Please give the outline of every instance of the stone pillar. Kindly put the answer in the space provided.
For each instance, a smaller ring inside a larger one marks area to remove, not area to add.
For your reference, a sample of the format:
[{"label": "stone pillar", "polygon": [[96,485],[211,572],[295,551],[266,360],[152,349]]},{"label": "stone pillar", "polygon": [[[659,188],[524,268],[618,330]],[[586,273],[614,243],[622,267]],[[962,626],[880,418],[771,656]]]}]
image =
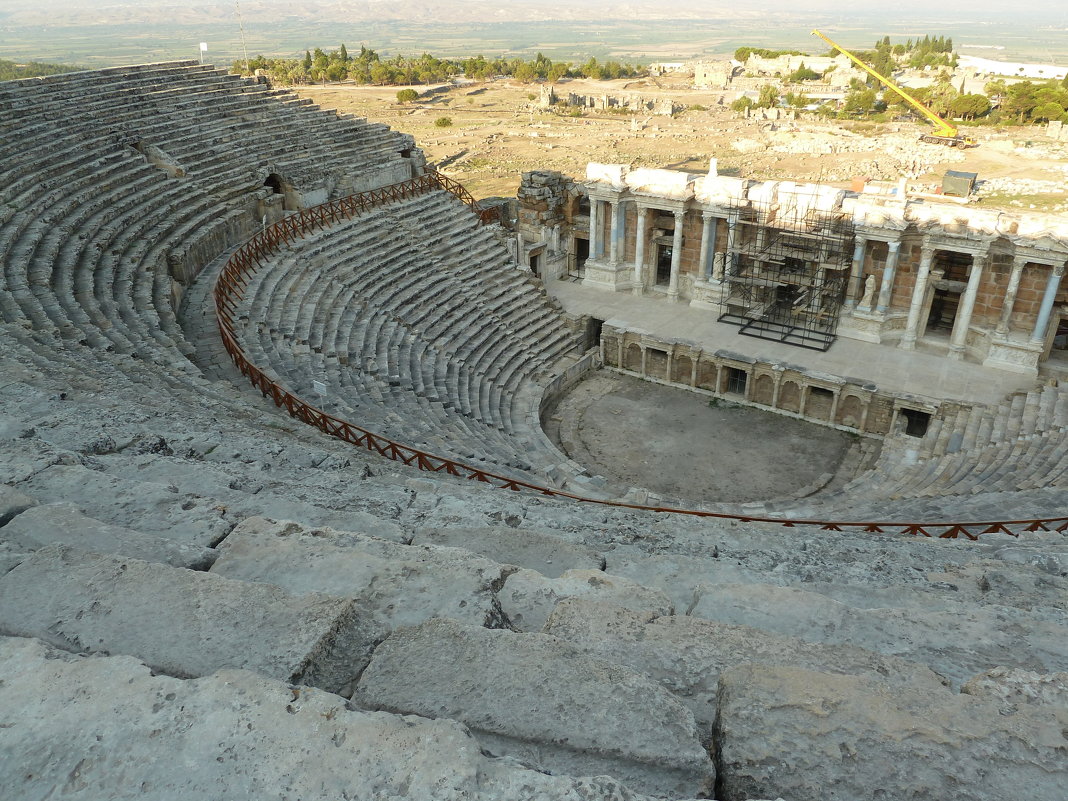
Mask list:
[{"label": "stone pillar", "polygon": [[703,223],[699,262],[699,268],[702,281],[714,280],[713,269],[718,222],[718,218],[707,212],[702,212]]},{"label": "stone pillar", "polygon": [[856,306],[856,296],[859,291],[859,284],[863,271],[864,258],[867,241],[865,237],[857,236],[856,239],[846,297],[844,307],[844,311],[850,311]]},{"label": "stone pillar", "polygon": [[723,260],[718,269],[718,276],[714,274],[717,279],[722,281],[726,269],[733,264],[733,256],[736,246],[736,230],[738,219],[736,215],[732,215],[728,217],[728,227],[726,249]]},{"label": "stone pillar", "polygon": [[591,197],[590,218],[590,230],[589,234],[590,242],[590,258],[597,259],[603,254],[603,244],[601,234],[601,201]]},{"label": "stone pillar", "polygon": [[930,271],[934,255],[934,249],[924,246],[922,250],[920,262],[917,273],[905,330],[899,345],[902,350],[915,350],[917,337],[917,332],[927,288]]},{"label": "stone pillar", "polygon": [[977,254],[973,256],[973,261],[966,289],[962,295],[951,334],[949,358],[956,360],[963,360],[966,350],[967,335],[979,285],[984,269],[987,254]]},{"label": "stone pillar", "polygon": [[683,243],[683,229],[685,212],[681,211],[674,212],[675,225],[673,235],[669,285],[667,293],[669,300],[677,301],[679,296],[679,288],[678,290],[682,247]]},{"label": "stone pillar", "polygon": [[616,201],[610,201],[610,227],[609,257],[610,263],[614,265],[618,263],[619,253],[620,228],[619,221],[619,211],[620,204]]},{"label": "stone pillar", "polygon": [[1031,342],[1037,344],[1044,344],[1047,330],[1052,310],[1061,280],[1065,272],[1065,265],[1061,264],[1053,268],[1047,283],[1044,295],[1042,300],[1038,318],[1031,336]]},{"label": "stone pillar", "polygon": [[895,279],[899,256],[900,246],[900,241],[890,241],[888,245],[888,254],[884,269],[876,310],[880,313],[886,313],[891,301],[893,285]]},{"label": "stone pillar", "polygon": [[1013,265],[1003,300],[1001,314],[995,332],[1002,335],[1007,335],[1010,329],[1011,317],[1024,267],[1029,262],[1025,256],[1014,256]]},{"label": "stone pillar", "polygon": [[644,288],[644,269],[646,237],[647,209],[641,205],[637,205],[637,223],[636,232],[635,255],[632,289],[633,294],[642,295]]}]

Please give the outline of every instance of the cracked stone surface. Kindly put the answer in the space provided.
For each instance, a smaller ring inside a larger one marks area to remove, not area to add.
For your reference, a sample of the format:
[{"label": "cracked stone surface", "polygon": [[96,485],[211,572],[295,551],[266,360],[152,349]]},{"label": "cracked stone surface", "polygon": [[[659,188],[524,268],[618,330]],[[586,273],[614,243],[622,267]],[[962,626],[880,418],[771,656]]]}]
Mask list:
[{"label": "cracked stone surface", "polygon": [[568,570],[558,578],[551,579],[530,570],[520,570],[507,578],[500,593],[501,608],[515,627],[523,631],[540,632],[558,602],[562,599],[576,597],[595,599],[632,609],[648,610],[661,615],[673,615],[674,609],[670,599],[661,591],[645,587],[625,578],[614,576],[598,570]]},{"label": "cracked stone surface", "polygon": [[711,790],[716,771],[701,743],[693,716],[679,700],[644,675],[587,655],[574,646],[553,637],[471,627],[446,619],[433,619],[419,626],[395,631],[379,647],[360,681],[353,699],[372,708],[460,720],[475,730],[482,744],[493,753],[512,755],[527,764],[556,773],[612,775],[637,791],[693,797]]},{"label": "cracked stone surface", "polygon": [[148,561],[155,561],[196,570],[208,568],[217,555],[214,550],[205,547],[181,542],[102,522],[85,515],[69,504],[47,504],[34,507],[22,513],[0,531],[0,537],[28,550],[34,550],[53,544],[64,544],[80,550],[121,555]]},{"label": "cracked stone surface", "polygon": [[712,726],[717,714],[717,689],[721,673],[733,666],[748,663],[801,667],[826,673],[870,676],[897,686],[944,689],[944,680],[926,667],[894,657],[889,657],[849,645],[826,645],[806,642],[796,637],[774,634],[746,626],[728,625],[686,616],[665,616],[630,610],[594,601],[572,598],[560,601],[546,624],[543,632],[568,641],[586,653],[639,672],[658,682],[682,701],[692,711],[705,739],[710,739]]},{"label": "cracked stone surface", "polygon": [[191,681],[156,675],[133,657],[75,657],[32,639],[0,638],[0,718],[0,784],[12,798],[123,799],[210,801],[227,798],[250,798],[265,801],[336,801],[341,798],[425,801],[642,801],[646,799],[607,777],[551,776],[524,768],[513,760],[486,757],[466,727],[456,722],[353,710],[343,698],[316,689],[293,686],[242,670],[225,670]]},{"label": "cracked stone surface", "polygon": [[222,668],[245,668],[279,680],[300,681],[334,691],[345,689],[366,664],[375,643],[384,636],[384,630],[360,617],[351,600],[321,595],[295,596],[271,585],[240,582],[213,575],[109,555],[86,553],[62,546],[50,546],[34,553],[0,579],[0,634],[39,638],[57,647],[76,653],[121,653],[138,657],[155,669],[176,676],[201,676]]},{"label": "cracked stone surface", "polygon": [[721,770],[716,797],[721,801],[741,801],[755,796],[778,794],[793,801],[875,801],[912,798],[916,801],[994,801],[1023,796],[1034,801],[1061,801],[1064,797],[1066,736],[1055,717],[1026,710],[1004,716],[997,704],[980,698],[920,687],[902,688],[865,676],[830,675],[796,668],[749,665],[730,668],[722,674],[719,690],[720,718],[715,732]]},{"label": "cracked stone surface", "polygon": [[322,593],[354,599],[362,613],[372,614],[390,628],[416,624],[432,617],[449,617],[476,625],[499,626],[504,624],[495,593],[507,574],[502,566],[462,549],[429,545],[404,545],[358,533],[306,527],[296,523],[250,518],[238,525],[219,546],[220,557],[213,565],[210,573],[234,579],[273,584],[295,594]]}]

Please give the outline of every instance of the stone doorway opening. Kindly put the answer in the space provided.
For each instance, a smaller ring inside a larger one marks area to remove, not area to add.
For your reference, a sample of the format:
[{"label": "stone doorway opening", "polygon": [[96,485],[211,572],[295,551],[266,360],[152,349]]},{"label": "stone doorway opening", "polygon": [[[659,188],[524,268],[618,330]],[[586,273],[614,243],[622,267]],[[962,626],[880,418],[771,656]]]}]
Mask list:
[{"label": "stone doorway opening", "polygon": [[952,332],[960,302],[961,293],[957,290],[936,288],[933,294],[927,322],[927,331],[933,333],[941,332],[946,333]]},{"label": "stone doorway opening", "polygon": [[661,286],[668,286],[670,282],[673,245],[658,244],[656,254],[656,285]]}]

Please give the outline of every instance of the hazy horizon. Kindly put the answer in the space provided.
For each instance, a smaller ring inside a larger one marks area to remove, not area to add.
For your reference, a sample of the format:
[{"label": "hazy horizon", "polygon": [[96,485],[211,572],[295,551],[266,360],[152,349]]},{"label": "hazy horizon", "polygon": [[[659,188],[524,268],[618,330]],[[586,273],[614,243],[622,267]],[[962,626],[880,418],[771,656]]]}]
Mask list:
[{"label": "hazy horizon", "polygon": [[292,56],[310,48],[367,45],[384,54],[431,52],[444,57],[475,54],[531,56],[539,50],[560,61],[592,56],[632,61],[681,60],[728,54],[741,45],[799,49],[815,53],[827,48],[808,34],[816,26],[849,47],[870,47],[875,38],[888,35],[895,41],[926,34],[951,36],[958,45],[1004,47],[995,56],[1068,63],[1068,7],[1052,11],[1027,4],[1020,8],[989,0],[950,0],[935,6],[924,0],[904,0],[892,5],[874,0],[809,0],[802,9],[779,0],[738,0],[715,2],[632,0],[623,4],[594,0],[578,5],[560,0],[547,0],[535,6],[513,0],[486,3],[473,0],[311,0],[297,5],[279,0],[132,0],[0,0],[0,57],[96,66],[198,57],[198,42],[207,41],[209,60],[223,65],[248,55]]}]

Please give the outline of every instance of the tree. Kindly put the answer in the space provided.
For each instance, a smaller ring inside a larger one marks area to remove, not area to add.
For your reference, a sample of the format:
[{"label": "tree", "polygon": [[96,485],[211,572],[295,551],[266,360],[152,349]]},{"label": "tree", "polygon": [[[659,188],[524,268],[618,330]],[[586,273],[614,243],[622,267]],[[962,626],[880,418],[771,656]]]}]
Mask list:
[{"label": "tree", "polygon": [[756,105],[750,97],[743,95],[732,102],[730,107],[733,111],[740,112],[745,112],[751,109]]},{"label": "tree", "polygon": [[553,83],[557,82],[568,74],[571,65],[567,63],[557,62],[550,67],[547,74],[547,80]]},{"label": "tree", "polygon": [[418,93],[415,89],[407,88],[397,92],[397,100],[401,103],[411,103],[418,99]]},{"label": "tree", "polygon": [[990,101],[986,96],[978,94],[964,94],[954,99],[950,104],[950,113],[955,117],[960,117],[969,120],[973,120],[977,117],[988,113],[991,107]]},{"label": "tree", "polygon": [[313,62],[312,57],[310,51],[306,50],[305,55],[303,61],[303,68],[306,72],[310,70],[312,66]]},{"label": "tree", "polygon": [[516,80],[525,83],[532,83],[538,78],[537,73],[534,67],[530,64],[526,63],[521,63],[515,70],[513,76]]},{"label": "tree", "polygon": [[1035,107],[1031,112],[1031,116],[1032,120],[1060,121],[1065,119],[1065,108],[1056,102],[1051,101]]},{"label": "tree", "polygon": [[875,110],[876,94],[875,89],[866,89],[859,91],[853,91],[846,95],[844,106],[844,111],[851,113],[861,113],[865,114],[870,113]]},{"label": "tree", "polygon": [[444,128],[452,126],[452,121],[450,117],[440,117],[435,120],[434,126],[441,128]]},{"label": "tree", "polygon": [[788,76],[788,81],[792,83],[799,83],[804,81],[815,80],[821,77],[819,73],[809,68],[801,61],[797,69]]},{"label": "tree", "polygon": [[347,63],[350,59],[348,52],[344,43],[341,43],[339,50],[339,55],[340,61]]},{"label": "tree", "polygon": [[780,95],[778,90],[774,85],[766,84],[761,88],[759,98],[757,102],[758,106],[764,108],[770,108],[778,105]]},{"label": "tree", "polygon": [[1036,87],[1029,81],[1023,81],[1010,86],[1002,103],[1002,109],[1005,113],[1015,115],[1021,124],[1038,103],[1036,96]]}]

